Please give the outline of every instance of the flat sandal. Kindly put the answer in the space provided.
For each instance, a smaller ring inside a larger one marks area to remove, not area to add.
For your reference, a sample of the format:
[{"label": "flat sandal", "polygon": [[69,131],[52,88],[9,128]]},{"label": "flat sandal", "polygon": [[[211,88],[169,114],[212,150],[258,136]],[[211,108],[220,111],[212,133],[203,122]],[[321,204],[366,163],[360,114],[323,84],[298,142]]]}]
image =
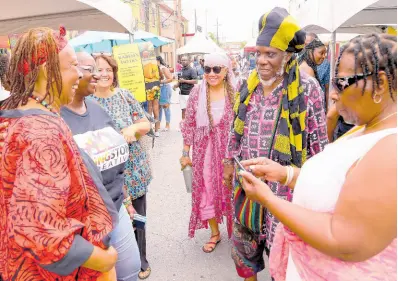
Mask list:
[{"label": "flat sandal", "polygon": [[[202,248],[202,250],[206,253],[211,253],[215,250],[217,246],[221,241],[221,236],[219,240],[218,238],[218,241],[214,242],[210,241],[205,244],[206,245],[213,245],[215,246],[210,249],[212,250],[206,250],[204,245]],[[220,233],[217,234],[212,236],[211,237],[210,239],[220,236]]]}]

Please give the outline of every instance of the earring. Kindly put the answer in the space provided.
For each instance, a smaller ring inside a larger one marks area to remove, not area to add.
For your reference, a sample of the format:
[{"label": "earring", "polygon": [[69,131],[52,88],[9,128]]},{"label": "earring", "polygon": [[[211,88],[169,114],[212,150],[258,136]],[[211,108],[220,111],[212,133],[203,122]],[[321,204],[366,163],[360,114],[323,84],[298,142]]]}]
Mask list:
[{"label": "earring", "polygon": [[375,96],[374,94],[373,100],[375,104],[377,104],[381,103],[382,99],[382,96],[378,94],[376,94]]}]

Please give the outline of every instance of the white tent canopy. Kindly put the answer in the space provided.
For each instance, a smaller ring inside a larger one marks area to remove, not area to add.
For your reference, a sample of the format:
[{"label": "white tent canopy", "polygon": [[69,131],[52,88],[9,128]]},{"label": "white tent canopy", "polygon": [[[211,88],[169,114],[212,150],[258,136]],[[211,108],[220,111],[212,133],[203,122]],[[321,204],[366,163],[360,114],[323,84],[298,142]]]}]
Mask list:
[{"label": "white tent canopy", "polygon": [[393,26],[397,24],[397,0],[364,0],[358,1],[336,0],[306,0],[294,14],[295,18],[299,20],[300,25],[307,31],[318,33],[327,33],[336,31],[340,33],[358,33],[381,32],[380,26]]},{"label": "white tent canopy", "polygon": [[205,35],[202,33],[197,32],[195,35],[184,47],[177,49],[177,53],[178,55],[187,54],[196,54],[194,53],[203,54],[216,52],[220,52],[225,53],[225,51],[217,45],[214,41],[207,39]]},{"label": "white tent canopy", "polygon": [[[336,36],[336,42],[344,42],[348,41],[357,36],[361,34],[353,33],[337,33]],[[324,43],[331,42],[333,38],[333,34],[331,33],[324,33],[320,34],[317,34],[319,39]]]},{"label": "white tent canopy", "polygon": [[133,14],[129,5],[119,0],[38,0],[31,1],[21,0],[0,0],[1,13],[0,14],[0,35],[14,34],[26,32],[30,28],[44,26],[56,29],[61,25],[65,26],[67,30],[102,30],[116,32],[128,32],[133,33],[135,26],[135,21]]},{"label": "white tent canopy", "polygon": [[[337,37],[337,33],[359,33],[361,34],[374,32],[378,33],[382,32],[381,26],[397,26],[397,4],[396,0],[360,0],[355,1],[339,0],[307,0],[294,15],[299,21],[301,27],[308,31],[319,33],[332,33],[331,40],[332,49],[331,56],[331,61],[334,62],[335,58],[335,46]],[[334,71],[335,63],[332,63],[330,73],[332,78]]]}]

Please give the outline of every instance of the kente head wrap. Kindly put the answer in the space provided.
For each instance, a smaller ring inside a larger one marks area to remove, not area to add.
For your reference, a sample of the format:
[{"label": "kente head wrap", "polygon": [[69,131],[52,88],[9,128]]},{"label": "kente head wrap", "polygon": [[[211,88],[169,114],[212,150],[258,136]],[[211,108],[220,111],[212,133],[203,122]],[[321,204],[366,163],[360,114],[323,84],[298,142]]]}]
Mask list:
[{"label": "kente head wrap", "polygon": [[303,49],[305,44],[306,34],[300,27],[297,22],[284,8],[276,7],[261,17],[259,21],[259,34],[256,45],[259,46],[272,47],[284,51],[294,53],[299,53]]}]

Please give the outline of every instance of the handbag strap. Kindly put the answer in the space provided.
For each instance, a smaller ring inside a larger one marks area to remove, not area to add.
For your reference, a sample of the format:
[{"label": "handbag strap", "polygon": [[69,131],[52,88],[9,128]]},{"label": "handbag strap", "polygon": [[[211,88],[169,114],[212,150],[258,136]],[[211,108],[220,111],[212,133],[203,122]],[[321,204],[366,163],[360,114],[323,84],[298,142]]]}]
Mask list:
[{"label": "handbag strap", "polygon": [[131,116],[133,115],[130,103],[129,103],[124,95],[124,93],[122,89],[121,90],[120,88],[119,93],[121,96],[124,102],[128,105],[130,114]]}]

